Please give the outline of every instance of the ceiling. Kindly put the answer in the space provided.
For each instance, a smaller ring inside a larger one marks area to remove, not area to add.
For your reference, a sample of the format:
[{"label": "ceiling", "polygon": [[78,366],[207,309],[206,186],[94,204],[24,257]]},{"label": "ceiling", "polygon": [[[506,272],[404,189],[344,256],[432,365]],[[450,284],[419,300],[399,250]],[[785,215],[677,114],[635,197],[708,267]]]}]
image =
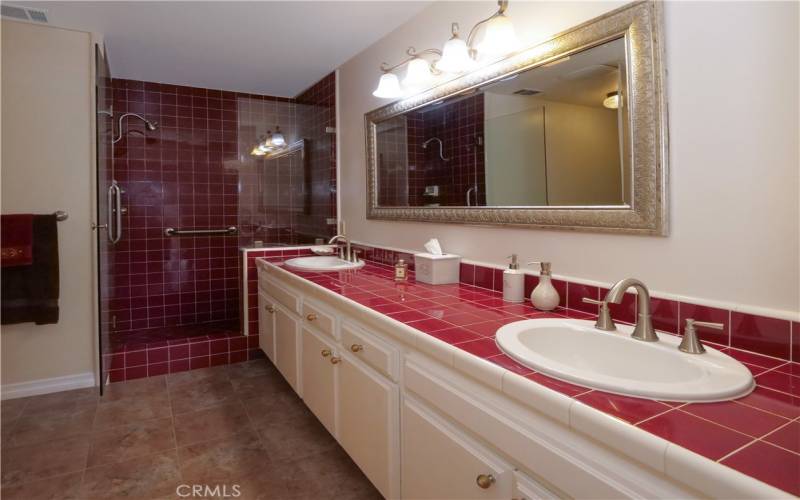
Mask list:
[{"label": "ceiling", "polygon": [[104,36],[113,77],[290,97],[295,96],[331,71],[411,18],[431,2],[409,1],[359,1],[207,2],[178,1],[174,2],[47,2],[12,1],[8,4],[45,9],[51,25],[99,33]]}]

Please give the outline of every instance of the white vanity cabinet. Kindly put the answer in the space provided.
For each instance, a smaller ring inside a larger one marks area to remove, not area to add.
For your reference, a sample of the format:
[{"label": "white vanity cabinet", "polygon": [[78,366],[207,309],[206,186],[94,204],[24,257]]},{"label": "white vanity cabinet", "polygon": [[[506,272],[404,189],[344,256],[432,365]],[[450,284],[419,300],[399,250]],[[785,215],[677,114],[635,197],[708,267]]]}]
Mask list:
[{"label": "white vanity cabinet", "polygon": [[299,338],[299,320],[289,312],[281,306],[275,306],[275,329],[274,333],[275,337],[275,365],[293,389],[300,395],[299,359],[298,354]]},{"label": "white vanity cabinet", "polygon": [[[619,452],[572,428],[571,399],[510,374],[507,382],[501,369],[437,341],[262,261],[259,278],[261,310],[272,305],[275,314],[260,314],[259,334],[264,338],[262,348],[269,354],[271,330],[274,336],[274,361],[280,372],[385,498],[418,499],[543,499],[569,497],[584,498],[671,498],[699,496],[698,491],[664,475],[664,452],[639,452],[646,462]],[[637,430],[603,415],[595,426],[597,433],[613,432],[637,438]],[[595,410],[580,407],[579,418]]]},{"label": "white vanity cabinet", "polygon": [[399,462],[398,458],[399,422],[399,389],[397,385],[374,371],[356,358],[356,355],[345,352],[338,367],[338,377],[337,392],[339,424],[338,440],[344,449],[385,497],[395,497],[399,484]]},{"label": "white vanity cabinet", "polygon": [[412,499],[454,499],[511,499],[513,468],[483,448],[425,407],[409,398],[404,398],[402,420],[402,497]]},{"label": "white vanity cabinet", "polygon": [[258,296],[259,322],[258,328],[259,336],[259,347],[272,362],[276,363],[275,352],[275,301],[264,292],[259,289]]},{"label": "white vanity cabinet", "polygon": [[332,435],[336,436],[336,404],[335,400],[336,390],[337,364],[341,362],[341,358],[336,355],[335,346],[328,340],[306,328],[301,329],[301,367],[303,386],[303,399],[308,407]]}]

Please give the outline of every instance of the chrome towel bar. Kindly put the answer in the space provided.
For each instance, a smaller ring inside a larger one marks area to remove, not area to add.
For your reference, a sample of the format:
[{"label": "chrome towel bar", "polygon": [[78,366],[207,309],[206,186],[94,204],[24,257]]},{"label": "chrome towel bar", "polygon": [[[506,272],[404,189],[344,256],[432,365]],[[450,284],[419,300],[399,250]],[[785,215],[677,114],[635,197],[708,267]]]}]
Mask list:
[{"label": "chrome towel bar", "polygon": [[236,226],[231,226],[224,229],[200,229],[186,230],[176,229],[171,227],[164,230],[164,234],[167,236],[194,235],[234,235],[238,233],[238,230]]}]

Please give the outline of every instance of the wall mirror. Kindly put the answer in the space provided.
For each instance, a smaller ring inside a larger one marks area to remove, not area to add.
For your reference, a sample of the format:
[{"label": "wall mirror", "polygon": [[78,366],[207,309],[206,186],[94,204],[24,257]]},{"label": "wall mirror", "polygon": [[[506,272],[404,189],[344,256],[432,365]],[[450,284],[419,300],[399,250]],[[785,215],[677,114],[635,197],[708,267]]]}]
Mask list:
[{"label": "wall mirror", "polygon": [[539,227],[662,235],[667,233],[666,187],[667,183],[666,124],[661,54],[659,5],[641,1],[622,8],[560,34],[543,43],[478,70],[366,114],[368,185],[367,218],[481,224],[509,224]]}]

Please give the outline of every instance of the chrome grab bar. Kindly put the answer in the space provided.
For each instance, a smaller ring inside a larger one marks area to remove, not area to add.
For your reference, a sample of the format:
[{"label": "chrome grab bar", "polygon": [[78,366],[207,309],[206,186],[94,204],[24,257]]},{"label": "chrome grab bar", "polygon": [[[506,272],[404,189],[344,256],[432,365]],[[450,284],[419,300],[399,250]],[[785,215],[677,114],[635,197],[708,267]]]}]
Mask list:
[{"label": "chrome grab bar", "polygon": [[186,230],[176,229],[171,227],[164,230],[164,234],[169,237],[183,235],[214,235],[218,234],[227,235],[234,235],[238,233],[238,230],[236,226],[231,226],[224,229],[204,229]]},{"label": "chrome grab bar", "polygon": [[111,244],[115,244],[122,238],[122,210],[120,209],[121,203],[121,189],[115,180],[112,182],[107,191],[107,224],[106,226],[108,239]]}]

